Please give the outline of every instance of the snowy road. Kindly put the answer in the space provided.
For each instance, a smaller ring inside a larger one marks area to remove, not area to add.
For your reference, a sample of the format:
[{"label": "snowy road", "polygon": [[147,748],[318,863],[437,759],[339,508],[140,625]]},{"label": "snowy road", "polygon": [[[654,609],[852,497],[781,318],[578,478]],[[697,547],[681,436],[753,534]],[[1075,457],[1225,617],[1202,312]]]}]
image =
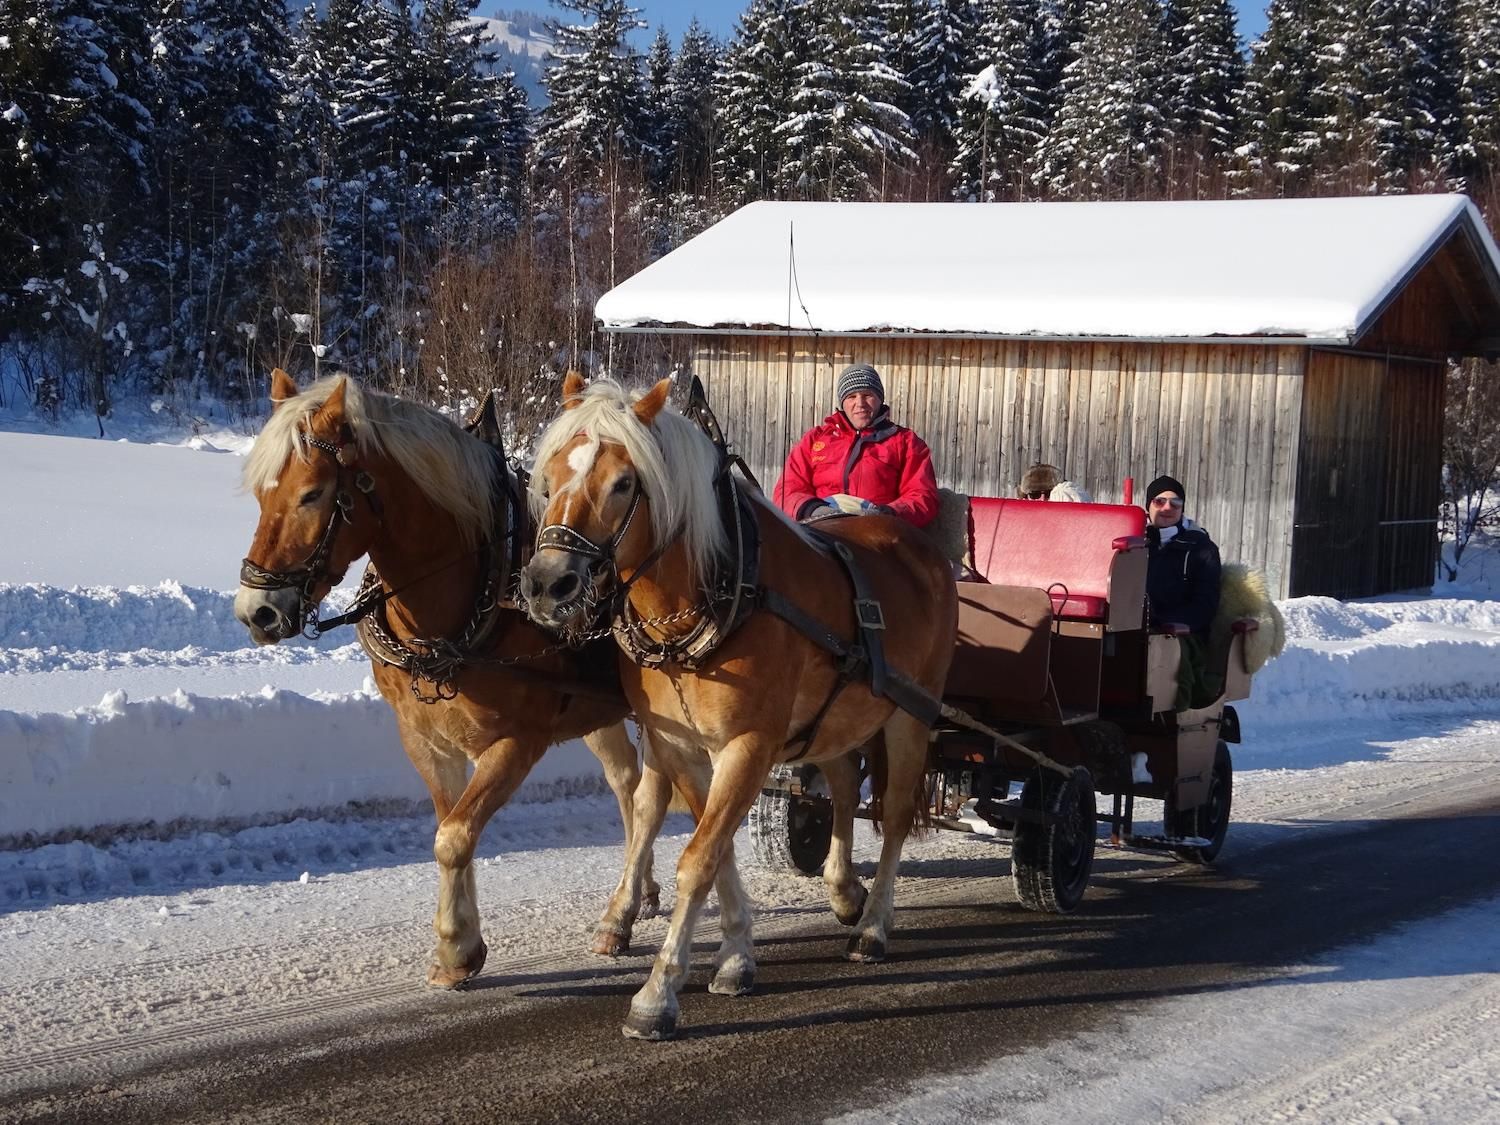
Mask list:
[{"label": "snowy road", "polygon": [[[691,986],[684,996],[685,1043],[655,1052],[617,1039],[616,1026],[664,928],[660,919],[641,926],[637,954],[612,964],[583,956],[584,935],[613,878],[619,831],[606,798],[507,809],[486,836],[478,885],[491,958],[480,988],[463,995],[430,995],[421,985],[433,888],[425,818],[284,826],[191,842],[116,844],[108,851],[159,880],[164,867],[180,864],[177,890],[0,916],[5,1051],[0,1056],[0,1116],[8,1120],[375,1119],[447,1070],[483,1070],[487,1098],[513,1099],[563,1077],[530,1052],[572,1035],[593,1062],[587,1082],[567,1060],[575,1097],[607,1110],[622,1068],[648,1058],[652,1083],[685,1083],[661,1119],[692,1119],[692,1073],[733,1049],[772,1064],[795,1028],[800,1059],[783,1064],[799,1090],[832,1058],[868,1077],[821,1104],[826,1111],[866,1106],[870,1119],[1154,1119],[1173,1106],[1198,1120],[1365,1120],[1387,1110],[1394,1086],[1423,1120],[1472,1121],[1500,1113],[1500,1046],[1461,1031],[1491,1026],[1500,1006],[1493,966],[1500,961],[1500,870],[1489,860],[1500,846],[1500,721],[1340,724],[1300,734],[1307,769],[1256,768],[1274,743],[1241,754],[1236,821],[1220,872],[1208,875],[1155,856],[1105,851],[1084,909],[1067,920],[1026,915],[1014,908],[1003,845],[943,834],[915,845],[898,893],[900,942],[889,965],[865,971],[839,961],[839,928],[826,913],[817,881],[752,872],[763,952],[760,999],[729,1003]],[[1470,911],[1424,924],[1449,931],[1435,953],[1420,932],[1348,947],[1392,926],[1473,900]],[[761,1099],[744,1120],[806,1116],[726,1077],[720,1095]],[[514,1119],[571,1119],[556,1102],[528,1100]],[[687,825],[675,817],[658,860],[668,872]],[[1471,811],[1440,824],[1433,809]],[[1126,1094],[1140,1112],[1113,1114]],[[1451,847],[1453,864],[1429,867]],[[1400,1052],[1385,1042],[1401,1026]]]},{"label": "snowy road", "polygon": [[[1243,706],[1234,823],[1220,871],[1205,876],[1155,855],[1106,853],[1079,915],[1044,919],[1015,909],[1004,845],[944,834],[913,844],[900,886],[893,961],[874,970],[849,967],[817,881],[751,872],[763,953],[759,997],[738,1003],[706,995],[700,978],[684,994],[684,1042],[654,1051],[619,1040],[617,1026],[666,926],[656,919],[637,929],[638,952],[611,965],[581,953],[620,863],[621,827],[592,757],[576,745],[553,749],[482,837],[476,879],[490,962],[472,993],[436,996],[423,987],[436,878],[422,787],[396,744],[389,707],[363,690],[367,668],[342,637],[255,650],[232,615],[231,583],[254,521],[231,454],[0,432],[0,458],[16,476],[0,581],[0,1120],[575,1119],[615,1099],[615,1115],[691,1120],[699,1109],[748,1119],[858,1112],[867,1120],[1500,1121],[1496,1036],[1500,903],[1494,898],[1492,817],[1434,821],[1432,810],[1494,804],[1500,781],[1500,551],[1466,554],[1466,580],[1429,596],[1354,603],[1307,597],[1283,603],[1291,642]],[[656,854],[666,884],[686,837],[686,818],[672,817]],[[868,878],[876,848],[866,832],[857,853]],[[235,435],[209,435],[208,447],[243,448]]]}]

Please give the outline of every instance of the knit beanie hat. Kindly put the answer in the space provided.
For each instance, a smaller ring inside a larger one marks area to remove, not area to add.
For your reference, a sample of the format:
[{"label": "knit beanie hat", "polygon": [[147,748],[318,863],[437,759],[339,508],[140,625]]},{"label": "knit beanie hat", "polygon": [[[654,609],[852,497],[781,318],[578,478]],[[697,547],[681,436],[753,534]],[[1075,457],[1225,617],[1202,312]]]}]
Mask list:
[{"label": "knit beanie hat", "polygon": [[1044,463],[1035,463],[1027,470],[1021,479],[1018,491],[1021,497],[1026,498],[1037,494],[1048,495],[1063,479],[1061,471],[1055,466]]},{"label": "knit beanie hat", "polygon": [[859,390],[871,390],[884,402],[885,394],[880,376],[874,367],[866,363],[849,365],[839,376],[836,387],[836,404],[841,407],[844,400],[849,394]]},{"label": "knit beanie hat", "polygon": [[1163,475],[1152,481],[1148,487],[1145,496],[1147,504],[1163,493],[1174,493],[1185,500],[1185,489],[1179,481],[1167,475]]}]

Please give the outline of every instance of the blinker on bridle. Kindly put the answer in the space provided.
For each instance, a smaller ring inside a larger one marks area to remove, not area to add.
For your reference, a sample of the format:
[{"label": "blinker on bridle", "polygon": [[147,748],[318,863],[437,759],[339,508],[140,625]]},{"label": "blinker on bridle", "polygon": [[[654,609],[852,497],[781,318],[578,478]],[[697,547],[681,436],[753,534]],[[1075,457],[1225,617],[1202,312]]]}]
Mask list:
[{"label": "blinker on bridle", "polygon": [[[304,432],[303,437],[307,445],[331,454],[338,465],[335,501],[319,539],[312,552],[296,567],[279,571],[264,568],[247,557],[243,559],[240,574],[240,585],[259,590],[296,589],[299,593],[299,633],[311,640],[319,636],[318,605],[311,592],[319,581],[329,579],[327,568],[340,525],[353,523],[354,495],[347,486],[347,471],[353,463],[353,441],[335,444]],[[353,475],[353,485],[365,498],[378,522],[383,516],[383,507],[375,493],[373,477],[362,470]]]}]

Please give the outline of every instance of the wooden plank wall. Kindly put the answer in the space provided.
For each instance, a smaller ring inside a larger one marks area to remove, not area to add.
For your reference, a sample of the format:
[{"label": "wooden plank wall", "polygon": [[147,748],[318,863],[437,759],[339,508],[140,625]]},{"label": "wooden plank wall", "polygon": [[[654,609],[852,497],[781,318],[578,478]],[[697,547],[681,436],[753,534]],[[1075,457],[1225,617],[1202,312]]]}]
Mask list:
[{"label": "wooden plank wall", "polygon": [[1209,529],[1226,560],[1244,560],[1265,570],[1278,596],[1285,596],[1290,573],[1293,501],[1302,400],[1303,347],[1192,345],[945,339],[928,336],[879,339],[703,336],[694,351],[693,369],[703,380],[724,428],[769,490],[774,485],[791,442],[832,411],[836,374],[852,361],[872,362],[881,372],[896,421],[912,426],[931,446],[940,484],[971,494],[1010,496],[1025,469],[1036,460],[1055,464],[1100,502],[1119,502],[1125,477],[1134,477],[1137,491],[1162,472],[1180,478],[1188,491],[1188,513]]}]

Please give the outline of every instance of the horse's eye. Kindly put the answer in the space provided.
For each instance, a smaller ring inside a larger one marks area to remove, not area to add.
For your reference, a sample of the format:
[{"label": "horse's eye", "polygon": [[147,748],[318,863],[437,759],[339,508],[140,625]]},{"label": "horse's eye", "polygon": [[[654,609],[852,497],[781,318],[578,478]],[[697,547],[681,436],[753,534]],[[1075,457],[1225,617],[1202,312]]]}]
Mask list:
[{"label": "horse's eye", "polygon": [[628,476],[624,476],[615,482],[612,491],[616,494],[623,494],[628,492],[634,487],[634,481],[632,477]]},{"label": "horse's eye", "polygon": [[323,494],[324,489],[320,488],[309,491],[301,497],[300,504],[304,506],[308,506],[317,502]]}]

